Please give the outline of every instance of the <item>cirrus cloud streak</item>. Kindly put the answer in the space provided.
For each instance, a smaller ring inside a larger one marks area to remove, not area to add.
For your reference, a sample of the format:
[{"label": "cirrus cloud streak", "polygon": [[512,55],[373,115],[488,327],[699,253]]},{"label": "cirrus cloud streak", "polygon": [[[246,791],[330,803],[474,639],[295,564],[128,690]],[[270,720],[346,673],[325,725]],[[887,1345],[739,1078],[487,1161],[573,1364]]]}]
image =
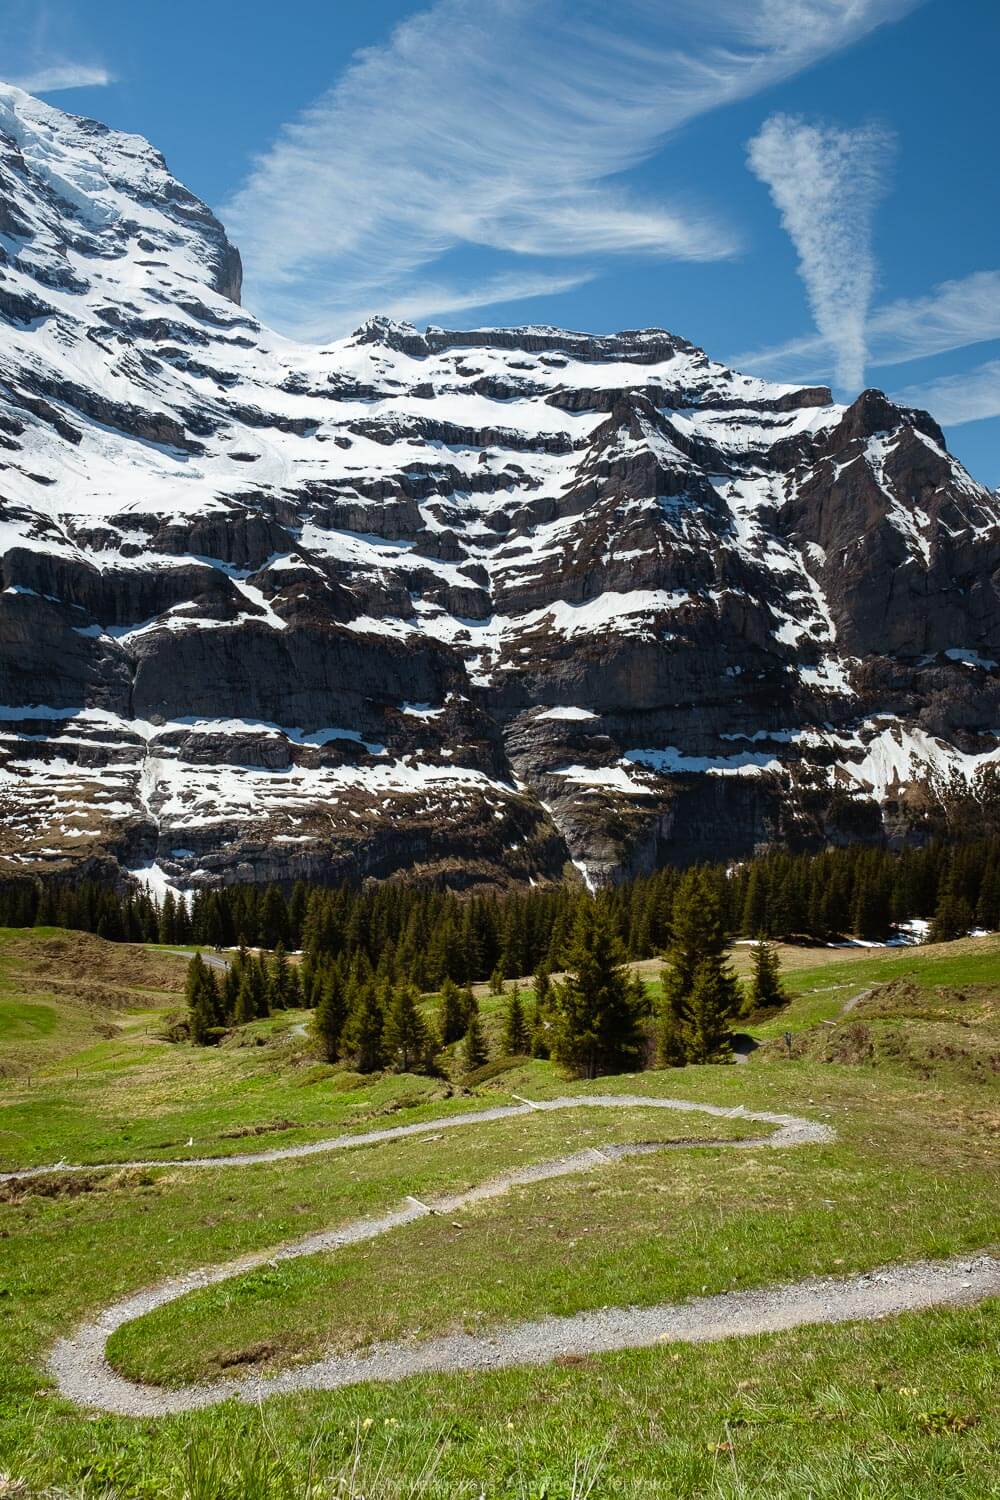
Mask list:
[{"label": "cirrus cloud streak", "polygon": [[[1000,339],[1000,270],[988,270],[944,282],[920,297],[896,299],[873,310],[867,325],[870,364],[890,366]],[[755,373],[782,372],[785,378],[820,378],[828,373],[835,346],[820,334],[789,341],[783,344],[734,356],[732,363]]]},{"label": "cirrus cloud streak", "polygon": [[53,62],[37,68],[21,76],[11,78],[10,82],[32,94],[43,94],[88,87],[104,87],[116,81],[111,72],[102,65],[67,62]]},{"label": "cirrus cloud streak", "polygon": [[[611,10],[600,0],[497,0],[487,9],[476,0],[439,0],[399,25],[385,44],[360,53],[333,88],[282,130],[223,212],[245,251],[248,296],[258,312],[293,333],[339,333],[358,307],[421,306],[420,286],[438,284],[437,262],[467,246],[496,257],[491,274],[515,268],[532,278],[548,258],[588,260],[587,272],[612,258],[639,255],[710,261],[737,254],[740,235],[700,203],[660,200],[631,191],[620,178],[655,152],[670,134],[707,111],[752,94],[796,73],[914,7],[920,0],[623,0]],[[457,287],[453,295],[470,299],[476,291]]]},{"label": "cirrus cloud streak", "polygon": [[910,386],[895,394],[893,399],[901,405],[929,410],[943,427],[956,426],[1000,416],[1000,359],[987,362],[966,372],[942,377],[923,384]]}]

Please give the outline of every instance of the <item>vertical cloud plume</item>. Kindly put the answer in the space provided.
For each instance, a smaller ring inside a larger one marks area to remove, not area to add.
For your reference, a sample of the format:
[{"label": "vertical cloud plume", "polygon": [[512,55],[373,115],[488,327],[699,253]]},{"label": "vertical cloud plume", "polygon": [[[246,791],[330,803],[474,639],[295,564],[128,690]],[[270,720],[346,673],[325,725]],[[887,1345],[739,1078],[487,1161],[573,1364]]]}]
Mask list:
[{"label": "vertical cloud plume", "polygon": [[866,328],[876,277],[876,263],[872,248],[872,225],[875,207],[885,193],[894,147],[893,135],[876,124],[851,130],[809,123],[778,114],[769,119],[749,147],[749,165],[756,176],[766,184],[798,254],[799,266],[819,333],[834,350],[837,382],[852,391],[862,386],[867,359]]}]

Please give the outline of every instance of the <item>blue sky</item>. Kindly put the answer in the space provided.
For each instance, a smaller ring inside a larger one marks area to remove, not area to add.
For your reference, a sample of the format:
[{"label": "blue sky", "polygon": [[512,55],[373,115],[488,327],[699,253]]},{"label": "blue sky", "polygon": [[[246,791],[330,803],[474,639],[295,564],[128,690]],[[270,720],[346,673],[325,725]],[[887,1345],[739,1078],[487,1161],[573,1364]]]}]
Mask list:
[{"label": "blue sky", "polygon": [[994,0],[615,0],[434,0],[430,3],[232,0],[0,0],[0,53],[4,75],[60,106],[148,136],[164,153],[175,173],[222,214],[245,257],[247,304],[271,325],[316,341],[345,333],[373,309],[454,326],[542,321],[598,331],[657,324],[683,334],[717,356],[776,379],[830,381],[844,398],[871,384],[938,414],[952,446],[979,479],[1000,486],[1000,182],[997,170],[1000,9]]}]

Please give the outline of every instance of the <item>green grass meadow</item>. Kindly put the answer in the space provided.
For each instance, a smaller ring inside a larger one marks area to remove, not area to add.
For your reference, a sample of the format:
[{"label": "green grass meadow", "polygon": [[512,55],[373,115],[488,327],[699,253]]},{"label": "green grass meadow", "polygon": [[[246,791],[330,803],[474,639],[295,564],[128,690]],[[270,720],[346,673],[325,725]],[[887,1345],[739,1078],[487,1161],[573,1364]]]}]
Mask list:
[{"label": "green grass meadow", "polygon": [[[559,1361],[539,1369],[415,1378],[332,1393],[308,1393],[160,1419],[123,1419],[80,1410],[57,1395],[45,1364],[53,1341],[112,1301],[175,1272],[218,1263],[397,1205],[406,1193],[433,1200],[520,1165],[615,1141],[708,1141],[528,1187],[455,1215],[424,1218],[366,1244],[264,1268],[186,1297],[118,1330],[108,1355],[123,1374],[168,1386],[256,1368],[277,1372],[325,1352],[621,1303],[647,1304],[823,1274],[844,1275],[892,1261],[997,1250],[1000,1237],[1000,941],[990,939],[919,950],[797,950],[784,955],[789,1007],[746,1027],[761,1045],[745,1067],[691,1067],[573,1084],[546,1061],[518,1061],[470,1091],[454,1076],[358,1075],[317,1062],[299,1012],[256,1023],[219,1048],[195,1049],[160,1039],[165,1018],[180,1008],[185,961],[164,951],[117,948],[78,933],[0,932],[0,1169],[67,1161],[110,1168],[0,1185],[0,1495],[113,1500],[385,1500],[414,1496],[557,1500],[690,1497],[899,1500],[1000,1496],[1000,1301],[867,1323]],[[232,1154],[438,1118],[527,1098],[596,1091],[662,1097],[804,1115],[836,1127],[832,1145],[729,1151],[721,1142],[767,1128],[697,1113],[579,1110],[510,1119],[286,1161],[199,1171],[183,1165],[184,1156]],[[483,1007],[495,1043],[503,1002]],[[844,1017],[843,1004],[870,987],[874,993]]]}]

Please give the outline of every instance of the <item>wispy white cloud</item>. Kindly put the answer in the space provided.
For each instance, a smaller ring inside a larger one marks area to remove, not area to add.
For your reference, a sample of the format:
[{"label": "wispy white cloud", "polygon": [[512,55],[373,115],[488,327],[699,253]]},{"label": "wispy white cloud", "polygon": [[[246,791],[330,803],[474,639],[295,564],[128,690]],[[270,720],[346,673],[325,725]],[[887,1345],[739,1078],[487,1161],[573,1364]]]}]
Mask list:
[{"label": "wispy white cloud", "polygon": [[856,389],[863,384],[867,353],[867,321],[877,274],[871,239],[874,209],[885,191],[894,138],[880,126],[868,125],[854,130],[810,123],[778,114],[767,121],[748,149],[751,169],[767,185],[798,255],[799,267],[819,333],[832,352],[837,381],[842,387]]},{"label": "wispy white cloud", "polygon": [[942,426],[958,426],[1000,415],[1000,360],[992,360],[966,372],[940,378],[924,384],[912,385],[894,394],[893,399],[901,405],[928,410]]},{"label": "wispy white cloud", "polygon": [[342,331],[348,310],[405,302],[418,314],[429,268],[456,247],[473,246],[509,257],[601,258],[628,253],[710,261],[735,254],[739,236],[696,203],[658,201],[629,192],[617,179],[655,151],[669,134],[700,114],[772,85],[911,9],[921,0],[620,0],[614,8],[599,0],[440,0],[400,25],[384,45],[360,53],[334,87],[281,132],[224,212],[245,254],[248,300],[262,314],[293,332],[325,326],[330,334]]},{"label": "wispy white cloud", "polygon": [[[977,272],[964,278],[942,282],[925,296],[896,300],[873,310],[867,328],[870,364],[886,367],[1000,338],[1000,270]],[[756,372],[783,371],[788,379],[817,378],[829,373],[834,353],[833,343],[821,336],[810,336],[734,357],[736,366]]]},{"label": "wispy white cloud", "polygon": [[86,87],[103,87],[115,82],[114,76],[108,69],[100,65],[75,63],[67,61],[49,63],[9,80],[17,86],[32,94],[42,94]]},{"label": "wispy white cloud", "polygon": [[75,0],[3,0],[0,4],[0,55],[3,59],[3,78],[32,94],[47,94],[88,87],[103,87],[117,80],[93,47],[94,21]]}]

